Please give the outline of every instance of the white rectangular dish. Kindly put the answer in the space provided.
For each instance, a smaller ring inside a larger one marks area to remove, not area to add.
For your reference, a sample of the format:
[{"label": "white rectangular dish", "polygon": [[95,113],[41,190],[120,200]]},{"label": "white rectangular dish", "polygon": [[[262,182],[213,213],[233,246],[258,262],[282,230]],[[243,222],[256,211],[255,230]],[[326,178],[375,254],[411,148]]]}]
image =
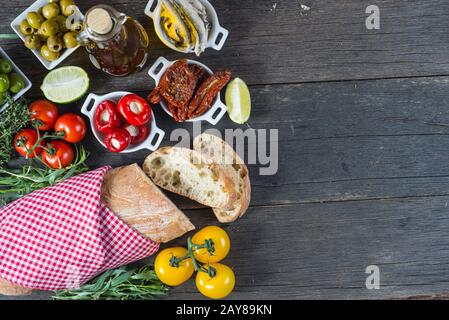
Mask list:
[{"label": "white rectangular dish", "polygon": [[[25,40],[25,36],[20,32],[20,24],[26,17],[29,12],[38,11],[42,7],[48,3],[48,0],[37,0],[30,6],[26,9],[18,16],[11,22],[11,27],[15,32],[21,39],[23,41]],[[44,66],[48,70],[52,70],[57,66],[75,51],[79,48],[79,45],[73,48],[67,49],[66,48],[58,59],[54,61],[48,61],[43,58],[40,54],[39,50],[35,49],[31,50],[33,53]],[[81,21],[85,18],[81,13]],[[24,50],[29,50],[24,46]]]},{"label": "white rectangular dish", "polygon": [[[218,93],[213,102],[209,110],[203,114],[197,117],[190,119],[186,120],[186,122],[206,121],[213,125],[217,124],[227,112],[227,106],[222,102],[220,97],[220,93]],[[167,69],[177,61],[170,61],[160,56],[150,68],[147,74],[155,80],[155,87],[159,84],[160,80]],[[193,60],[187,60],[189,64],[195,64],[201,67],[210,75],[214,74],[211,69],[205,65],[197,61]],[[165,112],[172,117],[173,117],[172,113],[169,110],[167,105],[165,101],[161,101],[160,105]]]},{"label": "white rectangular dish", "polygon": [[[26,76],[12,60],[2,48],[0,46],[0,58],[8,60],[12,65],[13,67],[13,72],[14,72],[20,75],[25,83],[25,87],[20,91],[13,96],[13,99],[16,100],[22,96],[32,87],[32,83],[31,82]],[[7,107],[7,103],[0,105],[0,112]]]}]

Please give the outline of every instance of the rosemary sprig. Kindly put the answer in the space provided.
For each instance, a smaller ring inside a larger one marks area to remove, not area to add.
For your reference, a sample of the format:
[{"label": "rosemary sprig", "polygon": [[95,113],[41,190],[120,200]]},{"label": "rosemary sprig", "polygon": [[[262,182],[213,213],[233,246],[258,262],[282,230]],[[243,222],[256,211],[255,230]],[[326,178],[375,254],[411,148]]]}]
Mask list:
[{"label": "rosemary sprig", "polygon": [[88,171],[86,163],[89,154],[82,145],[80,148],[76,147],[76,156],[73,164],[65,168],[55,170],[47,167],[34,165],[32,159],[30,159],[30,164],[19,169],[12,169],[0,168],[0,204],[5,204],[38,189],[50,186],[81,173]]},{"label": "rosemary sprig", "polygon": [[6,166],[11,157],[13,149],[13,141],[16,134],[18,132],[29,123],[30,114],[26,100],[21,98],[16,101],[8,94],[5,95],[5,100],[8,105],[0,114],[0,168]]},{"label": "rosemary sprig", "polygon": [[167,294],[168,289],[157,277],[152,266],[147,266],[142,268],[129,270],[125,267],[109,270],[78,289],[57,291],[52,298],[56,300],[144,300],[153,299]]}]

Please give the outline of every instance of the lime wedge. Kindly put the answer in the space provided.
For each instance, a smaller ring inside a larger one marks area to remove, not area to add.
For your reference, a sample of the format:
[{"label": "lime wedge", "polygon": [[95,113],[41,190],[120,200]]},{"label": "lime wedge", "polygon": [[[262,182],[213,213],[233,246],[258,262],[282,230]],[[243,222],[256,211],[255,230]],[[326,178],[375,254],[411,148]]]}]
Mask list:
[{"label": "lime wedge", "polygon": [[231,120],[236,123],[241,124],[247,122],[250,116],[251,110],[251,99],[249,90],[245,82],[239,78],[236,78],[228,84],[225,97],[228,110],[228,114]]},{"label": "lime wedge", "polygon": [[82,68],[73,66],[68,66],[64,67],[58,68],[48,73],[43,82],[41,89],[47,99],[55,103],[63,104],[72,102],[80,99],[87,91],[89,87],[89,78],[87,73]]}]

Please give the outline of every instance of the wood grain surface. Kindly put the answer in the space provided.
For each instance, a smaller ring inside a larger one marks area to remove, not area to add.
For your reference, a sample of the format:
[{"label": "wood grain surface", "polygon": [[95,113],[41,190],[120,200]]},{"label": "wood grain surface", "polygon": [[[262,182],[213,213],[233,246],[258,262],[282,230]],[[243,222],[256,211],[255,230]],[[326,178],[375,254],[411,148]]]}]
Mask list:
[{"label": "wood grain surface", "polygon": [[[250,84],[253,103],[252,117],[247,125],[237,126],[226,117],[215,127],[222,132],[228,128],[279,129],[279,172],[274,176],[260,176],[260,164],[250,165],[253,199],[248,214],[233,224],[224,226],[232,238],[232,250],[225,262],[234,269],[237,279],[236,289],[229,299],[361,299],[444,298],[449,295],[449,75],[449,2],[442,0],[417,1],[395,0],[375,1],[381,11],[381,30],[366,30],[365,24],[367,1],[283,0],[212,0],[222,24],[231,33],[222,51],[207,50],[199,60],[216,70],[228,67]],[[155,86],[146,73],[150,64],[160,55],[174,60],[185,56],[170,50],[160,43],[153,31],[151,20],[143,14],[146,1],[113,0],[110,4],[140,20],[151,36],[150,63],[138,74],[124,78],[111,78],[92,67],[82,47],[63,64],[78,64],[88,71],[92,80],[91,92],[102,94],[117,90],[133,91],[144,96]],[[18,40],[0,40],[0,44],[31,79],[34,86],[28,98],[40,97],[39,87],[46,71]],[[148,151],[122,155],[109,154],[90,134],[84,145],[92,152],[89,163],[92,168],[106,164],[116,166],[143,161]],[[211,210],[191,201],[169,194],[199,228],[216,222]],[[0,33],[10,33],[9,24],[31,1],[2,1]],[[176,128],[193,129],[191,124],[177,124],[157,106],[155,112],[159,126],[168,133],[162,145],[171,145],[170,133]],[[381,290],[367,290],[365,267],[377,264],[381,273]],[[191,281],[187,284],[170,291],[169,299],[201,299]],[[90,0],[77,0],[83,12],[97,2]],[[83,101],[64,107],[68,111],[78,111]],[[46,299],[49,293],[39,292],[28,298]],[[184,244],[184,237],[171,244]],[[10,165],[18,165],[22,160],[16,159]],[[203,123],[203,130],[213,127]],[[301,4],[311,9],[303,10]]]}]

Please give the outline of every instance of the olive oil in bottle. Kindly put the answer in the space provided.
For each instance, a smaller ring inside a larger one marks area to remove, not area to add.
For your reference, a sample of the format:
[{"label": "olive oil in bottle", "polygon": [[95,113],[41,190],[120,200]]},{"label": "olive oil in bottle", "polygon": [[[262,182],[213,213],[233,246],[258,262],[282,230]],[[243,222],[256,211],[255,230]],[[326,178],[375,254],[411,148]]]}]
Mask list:
[{"label": "olive oil in bottle", "polygon": [[81,45],[85,46],[91,61],[97,68],[113,76],[125,76],[136,72],[143,68],[148,58],[148,52],[149,40],[146,32],[139,22],[107,5],[97,5],[87,11],[84,22],[84,31],[79,35],[78,40]]}]

